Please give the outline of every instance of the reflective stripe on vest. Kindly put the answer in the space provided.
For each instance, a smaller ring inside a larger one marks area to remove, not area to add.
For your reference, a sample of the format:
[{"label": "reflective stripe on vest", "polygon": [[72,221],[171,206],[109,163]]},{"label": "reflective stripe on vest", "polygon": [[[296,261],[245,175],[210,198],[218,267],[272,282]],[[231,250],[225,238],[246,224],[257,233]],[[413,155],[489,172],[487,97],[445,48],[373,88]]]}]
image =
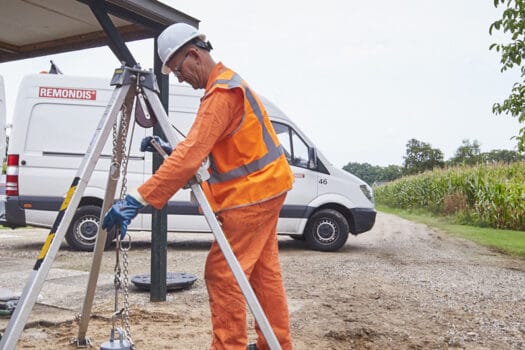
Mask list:
[{"label": "reflective stripe on vest", "polygon": [[275,146],[272,138],[265,124],[263,115],[251,91],[248,87],[242,85],[242,80],[238,74],[236,74],[229,80],[225,79],[217,80],[212,85],[223,84],[227,85],[229,89],[240,87],[243,89],[245,98],[249,103],[261,126],[264,142],[268,152],[262,157],[253,161],[223,173],[219,173],[214,163],[213,156],[209,154],[211,174],[207,182],[211,184],[223,182],[246,176],[263,168],[278,158],[284,153],[281,145]]}]

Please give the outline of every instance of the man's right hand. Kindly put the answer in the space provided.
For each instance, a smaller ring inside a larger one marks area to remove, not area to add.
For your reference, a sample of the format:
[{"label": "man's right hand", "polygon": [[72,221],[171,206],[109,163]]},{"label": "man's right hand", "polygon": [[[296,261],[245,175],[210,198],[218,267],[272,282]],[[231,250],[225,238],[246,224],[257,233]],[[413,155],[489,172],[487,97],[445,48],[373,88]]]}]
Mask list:
[{"label": "man's right hand", "polygon": [[156,151],[154,147],[150,143],[152,139],[156,141],[167,154],[170,155],[173,149],[170,144],[162,139],[158,136],[148,136],[144,138],[143,138],[141,142],[140,149],[141,153],[146,151],[150,152],[154,152]]}]

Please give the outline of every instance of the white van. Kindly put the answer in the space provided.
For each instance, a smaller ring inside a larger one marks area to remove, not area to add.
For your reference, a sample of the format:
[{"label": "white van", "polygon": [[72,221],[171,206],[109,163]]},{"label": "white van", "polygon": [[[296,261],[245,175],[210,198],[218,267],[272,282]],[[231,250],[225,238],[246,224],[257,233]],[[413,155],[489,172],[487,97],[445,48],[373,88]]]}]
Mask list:
[{"label": "white van", "polygon": [[[6,124],[6,114],[5,93],[5,89],[2,76],[0,76],[0,160],[4,160],[6,148]],[[5,176],[6,175],[2,174],[0,180],[0,223],[5,219]]]},{"label": "white van", "polygon": [[2,75],[0,77],[0,161],[3,161],[5,155],[6,147],[6,141],[5,143],[6,136],[5,131],[6,133],[6,110],[5,89]]},{"label": "white van", "polygon": [[[4,221],[0,223],[11,228],[29,225],[40,227],[51,227],[68,188],[78,169],[85,152],[113,91],[108,80],[95,78],[50,74],[35,74],[24,77],[21,83],[15,107],[8,148]],[[286,115],[270,102],[264,99],[264,103],[280,140],[288,155],[295,177],[294,188],[289,192],[278,223],[278,233],[298,239],[305,239],[311,249],[326,251],[338,250],[347,240],[349,233],[356,235],[371,229],[375,221],[375,213],[372,189],[360,179],[347,172],[332,166],[313,144]],[[110,137],[92,175],[66,236],[69,246],[79,250],[92,250],[98,225],[112,150]],[[210,232],[208,225],[195,204],[190,201],[189,190],[181,190],[168,202],[168,232]],[[189,130],[198,108],[202,92],[183,85],[170,86],[169,117],[175,127],[185,133]],[[137,187],[151,175],[152,153],[139,151],[140,140],[153,131],[136,126],[130,148],[127,176],[127,188]],[[129,230],[151,230],[151,208],[147,207],[130,225]]]}]

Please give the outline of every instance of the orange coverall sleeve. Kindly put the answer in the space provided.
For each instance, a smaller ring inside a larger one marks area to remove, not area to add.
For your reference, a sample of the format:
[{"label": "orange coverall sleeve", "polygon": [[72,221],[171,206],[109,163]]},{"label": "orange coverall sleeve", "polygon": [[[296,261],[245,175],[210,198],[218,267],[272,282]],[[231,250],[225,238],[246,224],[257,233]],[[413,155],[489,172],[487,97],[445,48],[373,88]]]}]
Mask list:
[{"label": "orange coverall sleeve", "polygon": [[162,208],[172,196],[194,176],[205,158],[211,151],[216,142],[233,132],[241,122],[244,112],[244,99],[239,88],[231,90],[217,90],[203,100],[200,107],[195,120],[186,138],[178,144],[171,154],[151,177],[137,189],[144,200],[157,209]]}]

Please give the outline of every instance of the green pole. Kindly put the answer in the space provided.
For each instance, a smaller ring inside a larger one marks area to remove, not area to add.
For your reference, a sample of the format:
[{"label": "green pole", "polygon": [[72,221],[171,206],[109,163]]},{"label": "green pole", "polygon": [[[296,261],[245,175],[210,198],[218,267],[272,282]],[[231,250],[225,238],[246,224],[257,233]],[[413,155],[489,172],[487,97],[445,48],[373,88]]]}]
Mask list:
[{"label": "green pole", "polygon": [[[150,301],[155,302],[166,301],[167,285],[166,287],[167,265],[167,209],[166,206],[159,210],[153,209],[152,216],[151,259],[151,270]],[[157,50],[156,38],[154,40],[154,74],[156,75],[160,93],[160,99],[167,113],[168,111],[169,89],[169,76],[161,74],[162,63],[156,54]],[[164,158],[156,152],[153,152],[153,158],[152,171],[155,172],[162,163]],[[159,125],[155,124],[153,128],[153,134],[165,138],[163,133]]]}]

